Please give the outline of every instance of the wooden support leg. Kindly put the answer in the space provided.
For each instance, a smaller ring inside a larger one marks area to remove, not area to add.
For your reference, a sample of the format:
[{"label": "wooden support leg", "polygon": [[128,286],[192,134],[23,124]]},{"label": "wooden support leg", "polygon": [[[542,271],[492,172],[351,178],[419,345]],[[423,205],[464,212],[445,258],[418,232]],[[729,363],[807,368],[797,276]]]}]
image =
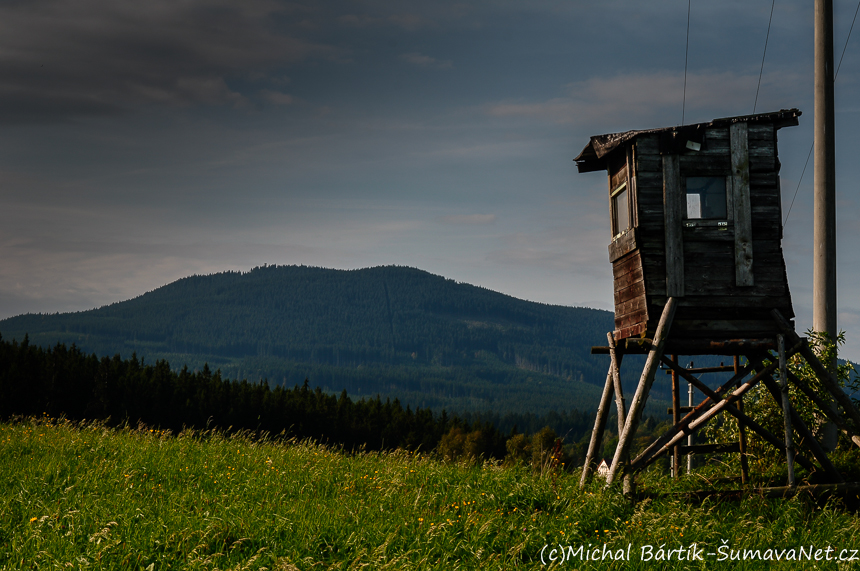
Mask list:
[{"label": "wooden support leg", "polygon": [[[746,428],[744,424],[738,418],[739,445],[741,472],[741,481],[743,485],[749,482],[749,471],[748,460],[746,451],[747,447]],[[743,396],[737,402],[737,408],[740,413],[744,415]],[[734,356],[734,372],[736,375],[739,371],[739,356]]]},{"label": "wooden support leg", "polygon": [[611,361],[610,368],[610,374],[612,375],[617,413],[618,429],[618,434],[620,435],[626,421],[626,407],[620,380],[620,368],[623,357],[623,353],[617,353],[615,340],[612,332],[608,332],[607,337],[609,344]]},{"label": "wooden support leg", "polygon": [[779,363],[779,369],[781,396],[781,404],[784,418],[785,442],[787,464],[788,480],[788,486],[792,487],[796,486],[794,467],[794,458],[795,454],[791,420],[791,408],[788,396],[788,384],[786,370],[785,341],[783,334],[777,335],[777,344]]},{"label": "wooden support leg", "polygon": [[[680,420],[680,405],[679,382],[677,372],[673,369],[671,374],[672,384],[672,408],[673,426],[678,424]],[[672,457],[672,476],[677,480],[680,476],[680,445],[676,445],[673,450]],[[677,365],[677,355],[672,355],[671,361]]]},{"label": "wooden support leg", "polygon": [[[818,462],[834,483],[839,483],[844,481],[841,475],[829,459],[826,452],[817,440],[793,407],[790,407],[790,413],[793,430],[797,432],[801,439],[801,443],[806,444],[813,456]],[[781,399],[782,400],[780,387],[772,380],[767,378],[763,381],[774,399],[782,406]]]},{"label": "wooden support leg", "polygon": [[612,397],[614,381],[613,382],[612,367],[610,366],[605,385],[597,412],[590,442],[581,476],[580,487],[584,486],[594,468],[595,458],[598,453],[598,449],[601,445],[604,431],[608,415],[610,401]]},{"label": "wooden support leg", "polygon": [[[856,428],[860,431],[860,415],[850,399],[838,384],[834,374],[826,369],[804,340],[800,347],[800,352],[818,378],[842,408],[846,416],[854,422]],[[801,340],[793,330],[790,324],[777,309],[770,312],[791,345]]]},{"label": "wooden support leg", "polygon": [[646,403],[671,325],[674,316],[676,305],[675,298],[669,297],[661,316],[649,354],[626,420],[623,431],[619,436],[619,440],[607,480],[607,487],[613,483],[621,469],[623,459],[628,456],[631,443]]},{"label": "wooden support leg", "polygon": [[[611,363],[611,371],[613,378],[617,413],[618,433],[620,435],[626,422],[626,407],[620,377],[620,368],[623,357],[623,353],[619,354],[617,352],[613,332],[608,332],[607,335],[610,351]],[[623,493],[628,494],[633,493],[633,475],[624,476]],[[629,455],[623,459],[626,464],[629,460]]]},{"label": "wooden support leg", "polygon": [[[687,453],[687,475],[692,474],[694,463],[694,452]],[[688,384],[688,407],[694,407],[694,384]],[[688,433],[687,442],[687,446],[689,450],[694,450],[694,434],[692,431]],[[694,365],[691,361],[691,367]]]}]

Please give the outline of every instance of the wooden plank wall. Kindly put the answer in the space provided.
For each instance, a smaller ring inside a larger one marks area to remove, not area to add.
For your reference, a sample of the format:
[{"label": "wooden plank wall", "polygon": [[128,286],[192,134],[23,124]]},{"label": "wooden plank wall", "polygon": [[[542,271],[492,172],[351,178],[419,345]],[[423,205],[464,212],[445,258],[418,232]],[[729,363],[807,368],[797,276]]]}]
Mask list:
[{"label": "wooden plank wall", "polygon": [[730,140],[732,169],[730,182],[730,186],[727,190],[733,206],[729,210],[733,215],[734,250],[735,256],[735,282],[737,286],[754,286],[754,275],[752,269],[753,262],[752,221],[750,201],[750,185],[748,127],[748,123],[737,123],[730,126]]},{"label": "wooden plank wall", "polygon": [[[666,299],[666,268],[665,229],[663,199],[663,176],[662,157],[660,156],[658,136],[653,134],[637,137],[635,145],[635,169],[634,176],[636,181],[639,225],[637,229],[637,233],[647,295],[649,299],[649,307],[654,305],[650,298],[656,297]],[[653,314],[659,316],[662,311],[657,311]]]},{"label": "wooden plank wall", "polygon": [[686,210],[686,200],[680,173],[678,155],[663,155],[663,188],[665,243],[666,269],[666,296],[679,298],[685,295],[683,222]]}]

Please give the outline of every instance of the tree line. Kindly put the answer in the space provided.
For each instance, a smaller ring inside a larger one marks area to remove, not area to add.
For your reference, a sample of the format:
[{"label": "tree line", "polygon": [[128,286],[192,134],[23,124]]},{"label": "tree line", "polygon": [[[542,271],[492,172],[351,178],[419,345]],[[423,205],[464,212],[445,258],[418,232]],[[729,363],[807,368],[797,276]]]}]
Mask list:
[{"label": "tree line", "polygon": [[[21,343],[0,338],[0,419],[44,414],[76,420],[103,420],[112,426],[142,423],[179,433],[183,428],[237,430],[299,438],[309,438],[351,451],[403,449],[438,452],[441,457],[453,460],[503,459],[530,460],[532,437],[544,453],[553,448],[558,429],[570,444],[566,458],[573,458],[594,419],[592,413],[553,413],[548,418],[556,427],[544,426],[542,417],[532,414],[494,414],[460,416],[402,405],[398,400],[375,398],[352,399],[344,390],[338,395],[311,388],[309,380],[292,388],[272,387],[266,382],[231,381],[207,366],[195,372],[185,367],[176,373],[163,359],[148,365],[134,355],[130,359],[89,356],[74,345],[57,344],[49,348],[32,345],[26,335]],[[517,424],[536,433],[526,439]],[[513,457],[509,441],[518,436]]]}]

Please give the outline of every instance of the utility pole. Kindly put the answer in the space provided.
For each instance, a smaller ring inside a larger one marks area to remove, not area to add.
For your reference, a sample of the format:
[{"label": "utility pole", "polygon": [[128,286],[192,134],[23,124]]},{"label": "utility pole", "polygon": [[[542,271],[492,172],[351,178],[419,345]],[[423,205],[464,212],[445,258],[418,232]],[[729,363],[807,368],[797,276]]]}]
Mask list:
[{"label": "utility pole", "polygon": [[[815,44],[814,100],[814,274],[813,327],[815,331],[828,333],[834,342],[837,334],[836,246],[835,147],[833,41],[833,0],[815,0],[814,40]],[[836,427],[829,422],[825,434],[825,448],[834,449],[836,444]],[[835,360],[824,365],[835,371]]]}]

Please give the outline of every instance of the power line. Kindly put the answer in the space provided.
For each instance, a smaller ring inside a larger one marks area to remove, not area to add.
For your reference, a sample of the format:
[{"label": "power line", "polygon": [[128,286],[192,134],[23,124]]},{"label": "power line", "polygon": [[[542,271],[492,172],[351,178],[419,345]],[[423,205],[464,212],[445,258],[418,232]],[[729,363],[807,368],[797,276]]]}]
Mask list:
[{"label": "power line", "polygon": [[851,34],[859,12],[860,12],[860,2],[858,2],[858,6],[855,12],[854,18],[851,25],[843,50],[839,63],[836,70],[834,74],[834,84],[837,76],[843,60]]},{"label": "power line", "polygon": [[683,125],[685,121],[685,111],[686,93],[687,73],[689,42],[690,17],[691,7],[691,0],[688,0],[688,12],[687,25],[686,40],[685,57],[684,80],[683,96],[682,109],[682,120],[681,125]]},{"label": "power line", "polygon": [[774,9],[775,4],[775,0],[773,0],[772,5],[766,37],[760,72],[756,94],[754,104],[753,113],[754,115],[757,105],[757,101],[759,94],[760,86],[763,73],[763,68],[765,61],[766,54],[769,37]]},{"label": "power line", "polygon": [[790,215],[790,213],[796,198],[800,187],[802,182],[803,176],[807,167],[814,147],[814,142],[811,147],[805,164],[794,195],[783,223],[784,227]]}]

